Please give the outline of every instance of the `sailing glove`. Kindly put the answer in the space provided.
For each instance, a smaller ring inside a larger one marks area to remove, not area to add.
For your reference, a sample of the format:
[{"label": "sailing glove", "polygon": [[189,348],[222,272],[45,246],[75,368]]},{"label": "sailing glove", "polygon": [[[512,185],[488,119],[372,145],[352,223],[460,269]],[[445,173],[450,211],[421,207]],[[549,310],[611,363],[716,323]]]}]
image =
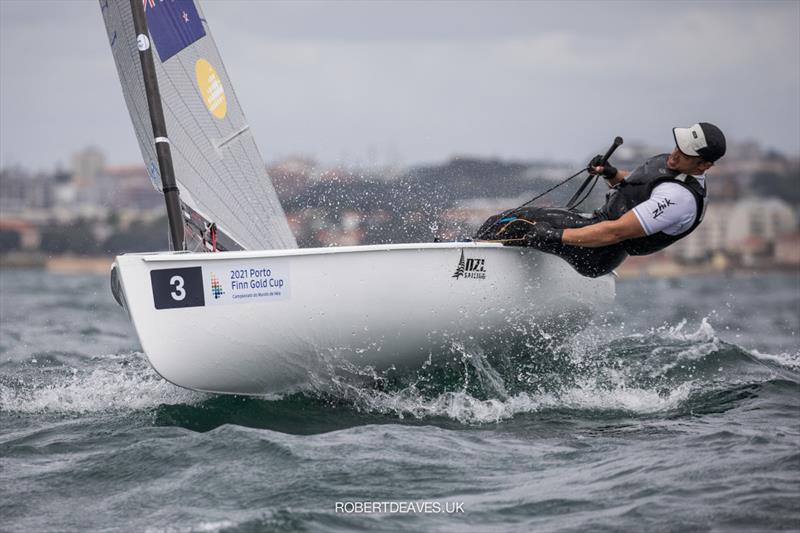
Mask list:
[{"label": "sailing glove", "polygon": [[[603,156],[598,154],[591,160],[587,168],[590,174],[594,175],[599,173],[603,175],[605,179],[612,179],[618,174],[618,169],[611,165],[607,161],[603,164]],[[602,170],[599,172],[596,171],[596,167],[602,167]]]},{"label": "sailing glove", "polygon": [[539,221],[532,225],[525,235],[524,239],[525,245],[539,248],[543,246],[549,246],[562,243],[562,235],[564,230],[560,228],[556,228],[545,222]]}]

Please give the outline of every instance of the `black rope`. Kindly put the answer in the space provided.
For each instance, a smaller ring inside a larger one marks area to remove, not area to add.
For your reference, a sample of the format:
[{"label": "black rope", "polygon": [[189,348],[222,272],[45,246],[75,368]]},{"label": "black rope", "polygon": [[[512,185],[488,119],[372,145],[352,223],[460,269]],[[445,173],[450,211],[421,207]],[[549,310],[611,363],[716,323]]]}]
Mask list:
[{"label": "black rope", "polygon": [[576,208],[579,206],[589,197],[597,183],[600,175],[594,175],[594,179],[591,181],[591,185],[582,197],[578,200],[577,198],[590,180],[587,180],[581,188],[570,200],[567,204],[566,208],[571,210]]},{"label": "black rope", "polygon": [[[570,181],[584,172],[588,171],[588,168],[584,168],[565,179],[516,208],[515,209],[519,209],[535,201]],[[510,222],[504,217],[498,217],[498,220],[495,221],[481,234],[484,235],[501,223]],[[592,176],[590,175],[586,181],[582,185],[577,192],[570,200],[571,203],[585,188]],[[593,184],[586,196],[590,193],[594,186]],[[596,182],[598,176],[594,176]],[[569,209],[569,201],[567,206]],[[585,198],[580,201],[583,202]]]},{"label": "black rope", "polygon": [[[599,174],[595,175],[590,173],[584,182],[566,204],[566,209],[572,209],[578,206],[586,200],[591,193],[599,178]],[[542,197],[556,188],[559,187],[575,177],[585,171],[591,170],[587,167],[552,187],[519,207],[523,207]],[[599,166],[604,166],[610,157],[623,142],[622,137],[617,136],[603,157]],[[593,183],[584,196],[580,198],[581,195],[591,181]]]},{"label": "black rope", "polygon": [[563,185],[589,169],[583,168],[574,174],[560,182],[555,185],[532,199],[526,202],[518,207],[523,207],[533,202],[549,193],[559,187]]}]

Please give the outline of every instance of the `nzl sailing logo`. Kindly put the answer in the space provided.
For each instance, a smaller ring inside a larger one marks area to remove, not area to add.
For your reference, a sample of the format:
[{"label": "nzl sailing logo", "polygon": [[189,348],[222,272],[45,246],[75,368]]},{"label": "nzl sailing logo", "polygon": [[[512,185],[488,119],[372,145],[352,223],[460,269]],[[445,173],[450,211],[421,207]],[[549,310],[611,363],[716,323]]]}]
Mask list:
[{"label": "nzl sailing logo", "polygon": [[462,249],[459,262],[455,272],[452,277],[457,279],[462,277],[466,279],[486,279],[485,263],[485,259],[481,258],[466,258],[465,260],[464,250]]}]

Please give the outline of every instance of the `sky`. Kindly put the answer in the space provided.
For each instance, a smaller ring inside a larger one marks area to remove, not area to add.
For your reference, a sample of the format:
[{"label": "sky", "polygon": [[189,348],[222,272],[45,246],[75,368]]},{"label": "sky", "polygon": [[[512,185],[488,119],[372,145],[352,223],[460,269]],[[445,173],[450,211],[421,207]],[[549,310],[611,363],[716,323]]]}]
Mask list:
[{"label": "sky", "polygon": [[[800,153],[800,1],[777,2],[535,1],[402,1],[205,1],[200,2],[265,161],[303,153],[329,164],[416,164],[442,162],[457,154],[523,160],[575,161],[605,149],[616,135],[668,150],[673,146],[671,128],[708,120],[721,127],[730,141],[752,140],[794,156]],[[19,165],[42,171],[69,164],[70,153],[93,144],[104,150],[113,165],[142,161],[123,98],[97,1],[0,0],[0,166]]]}]

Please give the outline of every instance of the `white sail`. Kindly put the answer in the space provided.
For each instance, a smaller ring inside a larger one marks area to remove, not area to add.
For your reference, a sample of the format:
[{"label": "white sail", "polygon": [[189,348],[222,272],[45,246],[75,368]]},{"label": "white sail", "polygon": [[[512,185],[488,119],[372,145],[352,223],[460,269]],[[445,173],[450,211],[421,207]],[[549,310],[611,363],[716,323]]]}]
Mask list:
[{"label": "white sail", "polygon": [[[154,59],[175,171],[186,222],[186,236],[190,248],[205,249],[202,242],[211,223],[216,224],[219,249],[270,249],[293,248],[297,245],[257,147],[201,10],[194,0],[143,0],[154,51]],[[125,99],[148,172],[155,187],[160,191],[161,183],[130,4],[129,0],[100,0],[101,9]]]}]

